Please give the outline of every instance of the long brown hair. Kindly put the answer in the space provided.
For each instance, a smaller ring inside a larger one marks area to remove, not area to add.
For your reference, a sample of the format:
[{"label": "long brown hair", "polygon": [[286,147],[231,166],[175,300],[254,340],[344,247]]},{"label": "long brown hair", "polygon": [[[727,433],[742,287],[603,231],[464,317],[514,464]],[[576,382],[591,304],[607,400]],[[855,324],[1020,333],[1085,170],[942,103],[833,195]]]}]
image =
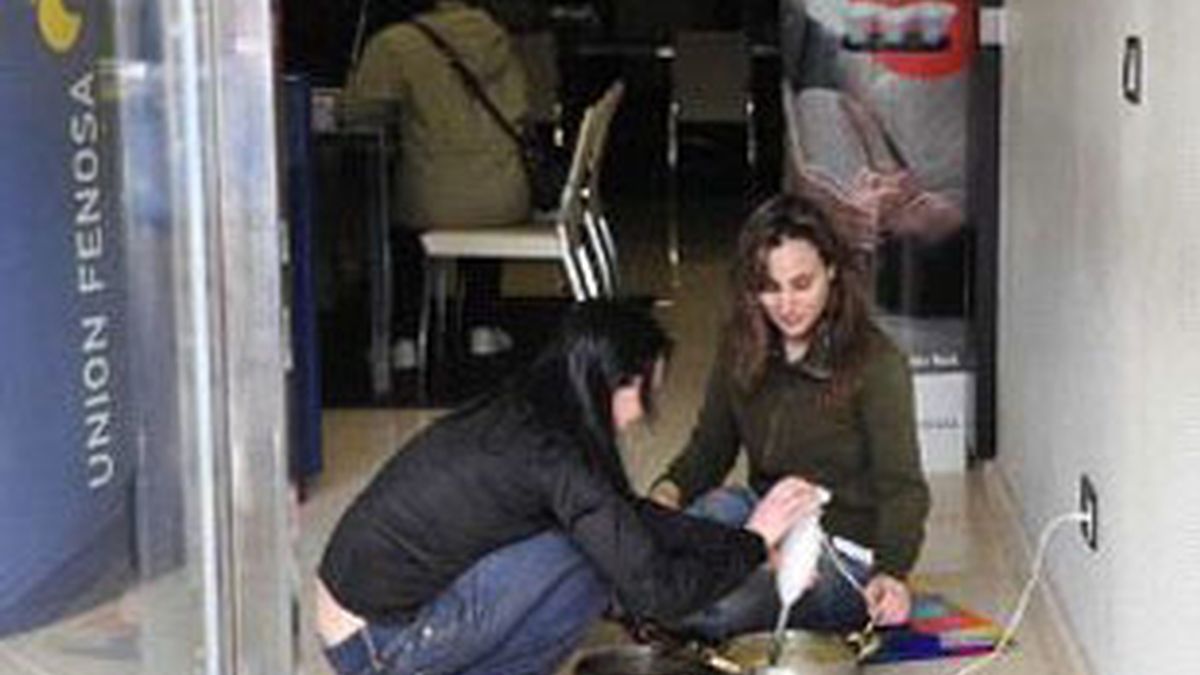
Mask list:
[{"label": "long brown hair", "polygon": [[838,234],[829,220],[810,202],[791,195],[777,195],[759,206],[746,221],[739,238],[737,258],[733,268],[734,305],[727,331],[735,381],[747,392],[756,390],[762,383],[771,347],[779,338],[760,304],[759,295],[768,280],[766,260],[770,252],[788,240],[803,240],[813,245],[824,264],[838,270],[830,285],[829,296],[818,325],[828,343],[832,376],[822,401],[829,404],[849,393],[863,356],[870,324],[868,304],[864,291],[864,261]]}]

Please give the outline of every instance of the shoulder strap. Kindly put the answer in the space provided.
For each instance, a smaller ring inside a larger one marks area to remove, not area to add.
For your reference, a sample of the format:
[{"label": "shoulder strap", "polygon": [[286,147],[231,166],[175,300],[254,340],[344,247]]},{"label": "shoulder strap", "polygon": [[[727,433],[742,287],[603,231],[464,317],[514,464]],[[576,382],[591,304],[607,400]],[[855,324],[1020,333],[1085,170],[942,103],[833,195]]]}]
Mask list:
[{"label": "shoulder strap", "polygon": [[462,61],[457,53],[445,39],[430,26],[418,19],[413,19],[409,22],[430,40],[432,44],[445,55],[467,89],[484,107],[490,115],[510,138],[521,148],[522,142],[520,134],[510,121],[506,119],[488,95],[475,75]]}]

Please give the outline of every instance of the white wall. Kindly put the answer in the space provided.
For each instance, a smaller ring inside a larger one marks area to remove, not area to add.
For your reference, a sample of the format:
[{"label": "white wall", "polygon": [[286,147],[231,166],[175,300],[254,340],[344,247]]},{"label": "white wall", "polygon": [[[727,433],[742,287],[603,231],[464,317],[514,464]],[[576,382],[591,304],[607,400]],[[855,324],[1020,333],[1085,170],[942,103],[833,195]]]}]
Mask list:
[{"label": "white wall", "polygon": [[[1187,32],[1200,30],[1200,2],[1192,0],[1009,0],[1009,33],[1005,56],[998,392],[999,467],[1023,510],[1024,525],[1031,539],[1051,516],[1076,508],[1080,473],[1090,473],[1099,491],[1100,552],[1086,550],[1077,530],[1058,535],[1051,557],[1052,584],[1094,673],[1142,675],[1200,672],[1200,442],[1200,75],[1200,54]],[[1119,77],[1124,36],[1142,34],[1148,55],[1147,103],[1135,108],[1120,99]]]}]

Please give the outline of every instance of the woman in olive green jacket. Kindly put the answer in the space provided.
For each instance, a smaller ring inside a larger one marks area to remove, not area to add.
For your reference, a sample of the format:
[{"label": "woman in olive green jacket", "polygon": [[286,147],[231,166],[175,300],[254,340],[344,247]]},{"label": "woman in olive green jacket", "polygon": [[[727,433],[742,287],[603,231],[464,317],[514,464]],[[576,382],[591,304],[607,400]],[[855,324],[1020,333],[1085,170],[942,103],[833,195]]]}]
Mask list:
[{"label": "woman in olive green jacket", "polygon": [[[792,196],[777,196],[752,214],[741,235],[734,271],[735,304],[711,374],[704,405],[688,445],[651,489],[651,498],[672,508],[690,504],[690,510],[730,522],[745,517],[758,497],[783,476],[796,475],[833,493],[822,520],[845,571],[858,578],[851,584],[824,553],[817,580],[793,610],[788,623],[812,629],[844,630],[863,626],[869,616],[878,625],[903,623],[910,612],[910,594],[905,580],[918,556],[930,503],[916,438],[912,386],[906,357],[871,320],[861,278],[861,264],[824,216],[809,204]],[[714,639],[772,626],[780,607],[772,581],[766,573],[683,626]],[[750,489],[720,488],[742,447],[747,451]]]},{"label": "woman in olive green jacket", "polygon": [[[445,43],[509,125],[517,128],[530,112],[525,70],[504,27],[483,10],[456,0],[376,0],[372,8],[386,25],[373,34],[346,85],[347,113],[352,117],[360,104],[386,102],[395,107],[397,146],[390,203],[393,229],[391,239],[400,340],[392,347],[397,367],[414,366],[416,319],[421,310],[423,249],[416,233],[430,230],[479,229],[525,222],[531,214],[530,188],[519,148],[453,66],[451,60],[417,24]],[[462,269],[468,284],[466,316],[489,316],[500,290],[500,264],[492,260],[474,260]],[[494,326],[478,325],[471,329],[472,352],[481,355],[505,349],[512,339]]]},{"label": "woman in olive green jacket", "polygon": [[414,24],[417,19],[447,43],[512,126],[519,125],[529,109],[525,71],[512,46],[509,34],[486,12],[456,0],[416,0],[404,3],[391,0],[389,4],[404,6],[393,22],[372,36],[346,87],[348,100],[386,100],[398,106],[398,164],[392,204],[396,222],[415,229],[476,228],[522,222],[530,213],[528,185],[518,147],[466,86],[447,58]]}]

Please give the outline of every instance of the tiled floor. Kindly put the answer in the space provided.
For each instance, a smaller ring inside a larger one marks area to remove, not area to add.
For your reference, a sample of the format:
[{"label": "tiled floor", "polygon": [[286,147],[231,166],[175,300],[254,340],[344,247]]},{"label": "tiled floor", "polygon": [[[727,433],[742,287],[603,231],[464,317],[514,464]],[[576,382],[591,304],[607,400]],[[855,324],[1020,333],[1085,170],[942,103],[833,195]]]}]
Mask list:
[{"label": "tiled floor", "polygon": [[[627,438],[626,462],[636,487],[643,488],[684,442],[697,408],[721,312],[716,291],[725,285],[727,260],[737,209],[731,208],[722,216],[697,219],[710,229],[703,234],[684,226],[683,263],[675,275],[665,264],[662,230],[656,225],[621,237],[627,286],[663,299],[657,311],[678,342],[656,421]],[[995,473],[986,467],[932,476],[935,505],[917,577],[920,583],[993,618],[1007,618],[1026,575],[1029,548],[1015,528],[1011,505]],[[326,470],[312,486],[309,499],[300,510],[301,532],[297,553],[301,571],[310,575],[336,517],[390,451],[440,413],[436,411],[392,410],[328,410],[324,417]],[[139,611],[118,603],[36,633],[0,641],[0,675],[125,675],[135,671],[139,655],[135,622]],[[1037,594],[1012,650],[986,671],[992,673],[1062,675],[1083,674],[1073,644],[1059,624],[1045,595]],[[311,615],[307,593],[302,599],[301,674],[324,675],[330,672],[319,656],[314,635],[306,626]],[[967,663],[945,660],[869,669],[876,673],[955,673]],[[589,637],[590,646],[617,639],[620,631],[603,624]],[[510,287],[517,288],[530,280],[517,278]],[[643,222],[661,222],[656,216]]]}]

